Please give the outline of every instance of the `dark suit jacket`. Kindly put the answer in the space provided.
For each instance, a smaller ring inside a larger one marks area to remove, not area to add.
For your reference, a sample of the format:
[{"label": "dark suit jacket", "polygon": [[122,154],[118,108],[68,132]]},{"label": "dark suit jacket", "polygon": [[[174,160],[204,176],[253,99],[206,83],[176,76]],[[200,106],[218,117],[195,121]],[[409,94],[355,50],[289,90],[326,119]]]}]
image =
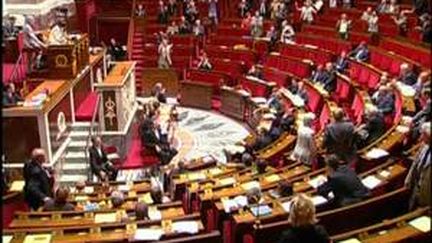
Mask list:
[{"label": "dark suit jacket", "polygon": [[384,116],[379,113],[368,119],[365,128],[368,133],[367,139],[366,140],[366,144],[370,144],[371,143],[380,137],[385,133],[385,125]]},{"label": "dark suit jacket", "polygon": [[345,58],[338,57],[337,62],[336,60],[335,66],[337,71],[343,73],[348,66],[348,60],[349,59]]},{"label": "dark suit jacket", "polygon": [[328,233],[327,232],[323,226],[319,225],[309,225],[311,226],[297,227],[291,227],[282,233],[278,243],[304,243],[308,242],[321,243],[325,243],[330,242]]},{"label": "dark suit jacket", "polygon": [[312,75],[310,79],[313,82],[322,82],[325,77],[325,72],[323,71],[314,71],[312,74]]},{"label": "dark suit jacket", "polygon": [[150,129],[146,131],[142,134],[142,138],[143,144],[144,146],[149,148],[154,149],[156,145],[159,145],[160,143],[159,139],[157,137],[155,132],[151,129]]},{"label": "dark suit jacket", "polygon": [[28,161],[24,166],[23,170],[23,174],[25,182],[24,191],[24,197],[28,204],[32,209],[36,210],[43,205],[44,201],[43,201],[45,197],[52,197],[52,188],[53,182],[51,177],[47,174],[46,170],[41,167],[41,165],[34,161]]},{"label": "dark suit jacket", "polygon": [[308,102],[308,94],[307,92],[304,88],[300,90],[297,90],[296,94],[302,98],[304,101],[306,105]]},{"label": "dark suit jacket", "polygon": [[324,136],[324,140],[323,142],[325,147],[329,153],[334,153],[339,156],[339,158],[343,160],[349,164],[355,157],[357,150],[355,143],[356,138],[354,132],[355,128],[352,122],[346,121],[342,122],[335,122],[328,125],[325,130]]},{"label": "dark suit jacket", "polygon": [[74,211],[74,206],[70,203],[66,202],[65,204],[60,204],[54,201],[56,200],[52,199],[48,201],[44,204],[43,211]]},{"label": "dark suit jacket", "polygon": [[332,191],[334,195],[334,200],[338,206],[343,206],[348,205],[353,203],[358,202],[365,198],[369,195],[369,191],[363,184],[354,171],[347,166],[342,164],[338,169],[328,176],[328,181],[317,188],[319,194],[325,197]]},{"label": "dark suit jacket", "polygon": [[411,71],[406,74],[400,77],[400,81],[407,85],[411,85],[410,86],[414,85],[417,81],[417,75],[412,71]]},{"label": "dark suit jacket", "polygon": [[369,49],[368,51],[367,47],[357,47],[353,52],[353,57],[358,60],[363,61],[367,61],[369,58]]},{"label": "dark suit jacket", "polygon": [[332,92],[336,90],[337,84],[336,79],[336,75],[334,71],[329,71],[331,72],[326,71],[323,80],[320,82],[324,85],[324,89],[328,91],[328,92]]},{"label": "dark suit jacket", "polygon": [[272,141],[272,140],[271,136],[267,135],[262,135],[257,137],[254,145],[252,146],[255,151],[262,149],[269,145]]},{"label": "dark suit jacket", "polygon": [[103,149],[104,148],[101,149],[102,153],[102,155],[100,155],[96,148],[96,147],[93,146],[89,148],[89,152],[90,162],[91,169],[94,174],[99,175],[100,171],[104,169],[104,164],[108,162],[108,159],[106,154]]},{"label": "dark suit jacket", "polygon": [[378,97],[375,102],[378,109],[385,115],[391,114],[394,112],[394,108],[395,108],[393,95],[389,94],[388,95],[382,96],[378,96]]},{"label": "dark suit jacket", "polygon": [[3,101],[3,106],[7,107],[10,106],[15,106],[19,101],[23,101],[23,99],[18,93],[14,93],[10,96],[5,92],[3,92],[3,96],[2,103]]}]

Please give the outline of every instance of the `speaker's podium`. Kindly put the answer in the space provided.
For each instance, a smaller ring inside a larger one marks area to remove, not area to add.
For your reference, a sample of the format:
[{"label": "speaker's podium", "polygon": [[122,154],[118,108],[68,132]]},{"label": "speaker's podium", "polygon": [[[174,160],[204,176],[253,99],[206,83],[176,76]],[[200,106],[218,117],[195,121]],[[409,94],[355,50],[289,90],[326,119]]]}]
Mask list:
[{"label": "speaker's podium", "polygon": [[40,71],[32,73],[31,76],[37,76],[38,78],[57,79],[70,79],[76,77],[89,63],[89,40],[87,34],[76,34],[68,36],[70,39],[68,43],[63,45],[49,45],[45,53],[46,59],[46,68]]},{"label": "speaker's podium", "polygon": [[121,62],[117,62],[113,63],[113,66],[103,81],[99,83],[95,84],[96,91],[101,95],[101,101],[99,107],[99,120],[102,132],[105,135],[114,134],[123,135],[127,134],[137,108],[136,102],[135,85],[135,62],[129,61],[125,61]]}]

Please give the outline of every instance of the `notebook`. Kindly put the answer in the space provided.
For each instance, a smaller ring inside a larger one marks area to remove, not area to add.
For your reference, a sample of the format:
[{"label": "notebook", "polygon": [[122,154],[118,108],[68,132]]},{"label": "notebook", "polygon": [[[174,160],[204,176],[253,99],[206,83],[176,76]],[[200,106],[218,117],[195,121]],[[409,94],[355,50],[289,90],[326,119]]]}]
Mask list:
[{"label": "notebook", "polygon": [[272,210],[268,205],[260,205],[258,206],[254,206],[250,208],[250,210],[255,217],[258,217],[266,215],[271,214]]}]

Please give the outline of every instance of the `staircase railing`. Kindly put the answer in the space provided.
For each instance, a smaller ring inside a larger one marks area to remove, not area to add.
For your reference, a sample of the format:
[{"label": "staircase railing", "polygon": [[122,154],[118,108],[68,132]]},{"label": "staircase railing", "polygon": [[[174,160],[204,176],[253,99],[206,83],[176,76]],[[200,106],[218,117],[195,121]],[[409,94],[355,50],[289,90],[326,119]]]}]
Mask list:
[{"label": "staircase railing", "polygon": [[136,0],[133,0],[132,2],[132,6],[131,11],[129,24],[128,33],[128,41],[127,45],[128,53],[128,60],[131,60],[132,58],[133,41],[135,29],[135,25],[134,16],[135,16]]},{"label": "staircase railing", "polygon": [[[99,113],[99,106],[102,98],[100,92],[99,94],[98,92],[96,101],[94,110],[93,110],[91,122],[90,126],[88,130],[88,136],[86,140],[85,153],[85,158],[87,162],[88,166],[88,178],[91,182],[92,178],[91,166],[90,164],[88,151],[92,137],[101,133],[100,122],[96,125],[96,120],[97,116]],[[96,130],[94,130],[95,125],[96,126]]]},{"label": "staircase railing", "polygon": [[11,74],[7,81],[9,83],[11,82],[16,84],[17,83],[23,80],[19,80],[24,77],[26,72],[25,68],[24,61],[23,53],[21,52],[16,62],[15,63]]}]

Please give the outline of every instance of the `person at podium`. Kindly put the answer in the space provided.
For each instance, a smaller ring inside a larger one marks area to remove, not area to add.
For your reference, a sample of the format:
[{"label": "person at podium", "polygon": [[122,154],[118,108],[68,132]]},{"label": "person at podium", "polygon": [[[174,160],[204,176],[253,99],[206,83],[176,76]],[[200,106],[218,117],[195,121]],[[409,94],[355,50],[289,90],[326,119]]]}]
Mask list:
[{"label": "person at podium", "polygon": [[35,30],[34,31],[33,21],[33,17],[31,16],[25,16],[25,21],[23,26],[24,46],[31,54],[29,58],[29,71],[33,70],[33,63],[35,63],[35,68],[37,69],[41,69],[42,65],[42,50],[47,48],[47,45],[40,39],[39,38]]},{"label": "person at podium", "polygon": [[51,28],[48,39],[48,44],[51,45],[64,45],[68,43],[68,35],[66,31],[66,24],[62,21],[57,21],[55,25]]}]

